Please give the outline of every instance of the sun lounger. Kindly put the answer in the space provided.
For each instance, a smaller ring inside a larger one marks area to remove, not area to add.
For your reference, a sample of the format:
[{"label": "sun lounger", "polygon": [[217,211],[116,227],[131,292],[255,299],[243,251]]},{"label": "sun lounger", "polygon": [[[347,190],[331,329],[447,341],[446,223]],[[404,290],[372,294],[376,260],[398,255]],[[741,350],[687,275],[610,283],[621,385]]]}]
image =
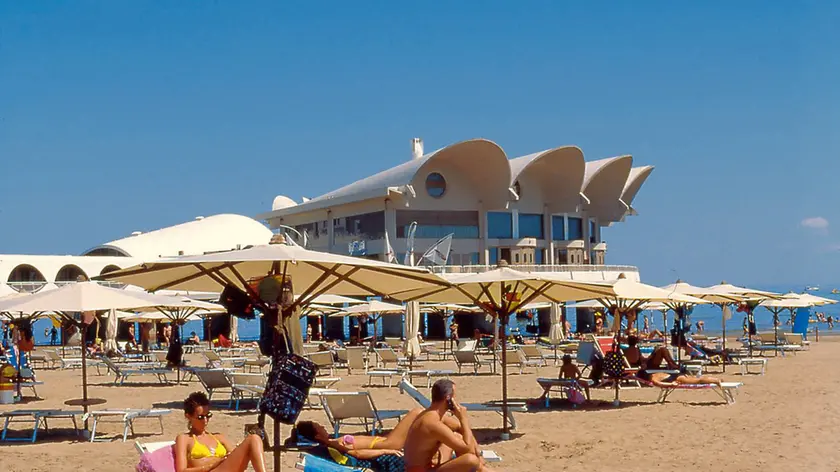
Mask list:
[{"label": "sun lounger", "polygon": [[135,440],[135,447],[139,454],[150,452],[166,447],[171,447],[175,445],[175,441],[169,441],[153,442],[141,443]]},{"label": "sun lounger", "polygon": [[[422,408],[427,408],[431,405],[431,401],[406,379],[403,379],[399,385],[400,391],[407,394],[415,400]],[[480,403],[466,403],[460,402],[470,412],[482,411],[485,412],[493,412],[502,415],[503,409],[500,402]],[[513,412],[527,412],[527,407],[525,403],[521,402],[508,402],[508,412],[507,417],[512,429],[516,429],[516,424]]]},{"label": "sun lounger", "polygon": [[[328,419],[333,426],[334,433],[337,437],[342,425],[355,425],[362,426],[373,435],[383,428],[383,421],[387,419],[397,419],[406,414],[407,410],[381,410],[377,409],[369,392],[326,392],[319,395],[322,404]],[[351,420],[359,420],[354,422]]]},{"label": "sun lounger", "polygon": [[208,393],[208,399],[212,399],[213,394],[219,390],[228,390],[231,394],[231,399],[229,403],[229,407],[233,399],[233,393],[231,381],[225,369],[197,369],[192,372],[198,377],[199,381]]},{"label": "sun lounger", "polygon": [[267,379],[264,374],[252,373],[246,373],[228,372],[227,375],[231,384],[232,394],[232,400],[235,404],[235,410],[239,410],[240,401],[246,397],[253,398],[257,398],[261,397],[265,389]]},{"label": "sun lounger", "polygon": [[533,363],[533,365],[539,366],[543,366],[547,365],[547,359],[555,359],[554,355],[543,353],[539,346],[535,344],[526,344],[520,346],[518,350],[520,351],[525,360]]},{"label": "sun lounger", "polygon": [[367,368],[365,360],[366,347],[348,347],[341,351],[346,357],[346,368],[350,374],[354,369],[363,371]]},{"label": "sun lounger", "polygon": [[426,378],[427,388],[431,388],[432,383],[432,379],[437,378],[447,378],[454,374],[455,372],[451,370],[411,370],[406,373],[410,381],[414,382],[412,377],[419,376]]},{"label": "sun lounger", "polygon": [[473,368],[474,374],[477,374],[481,367],[487,366],[492,368],[493,361],[483,360],[479,358],[475,350],[458,350],[452,352],[460,375],[462,372],[462,368],[466,366],[470,366]]},{"label": "sun lounger", "polygon": [[338,464],[334,461],[301,452],[299,461],[295,464],[295,468],[304,472],[367,472],[369,469],[355,467],[351,467]]},{"label": "sun lounger", "polygon": [[229,363],[231,365],[235,367],[242,367],[247,359],[246,357],[224,357],[220,356],[217,352],[211,350],[207,350],[202,353],[207,360],[208,366],[217,367],[222,367],[225,363]]},{"label": "sun lounger", "polygon": [[731,404],[735,403],[735,393],[743,384],[739,382],[723,382],[719,388],[716,384],[674,384],[666,386],[657,386],[650,382],[640,379],[636,379],[643,385],[653,387],[660,388],[660,392],[657,401],[663,404],[673,392],[679,390],[711,390],[720,396],[727,404]]},{"label": "sun lounger", "polygon": [[329,371],[329,375],[333,375],[334,371],[335,364],[332,352],[330,351],[321,351],[317,352],[314,352],[307,354],[307,358],[316,364],[318,368],[319,373],[326,373],[327,369]]},{"label": "sun lounger", "polygon": [[[4,419],[4,425],[0,440],[10,442],[17,441],[36,443],[38,431],[41,425],[48,431],[47,419],[56,419],[63,418],[72,420],[74,429],[78,436],[79,431],[76,420],[76,416],[84,414],[82,410],[39,409],[38,409],[33,409],[29,410],[13,410],[0,413],[0,418]],[[32,435],[27,438],[9,438],[7,434],[9,430],[9,425],[14,422],[22,422],[32,424]]]},{"label": "sun lounger", "polygon": [[374,349],[374,350],[379,362],[383,367],[388,368],[389,364],[392,364],[396,367],[406,364],[408,362],[406,358],[398,356],[398,355],[394,350],[390,348],[384,348]]},{"label": "sun lounger", "polygon": [[760,367],[759,375],[764,375],[766,371],[766,368],[768,361],[766,358],[739,358],[735,361],[740,365],[741,375],[746,375],[750,373],[749,367],[752,366],[756,366],[756,365]]},{"label": "sun lounger", "polygon": [[802,350],[806,350],[810,348],[810,341],[804,339],[804,336],[800,333],[784,333],[781,335],[783,338],[785,343],[789,345],[800,346]]},{"label": "sun lounger", "polygon": [[89,412],[81,418],[86,421],[89,419],[93,419],[90,435],[90,442],[96,441],[96,435],[97,427],[100,422],[105,422],[105,418],[114,418],[123,424],[122,443],[126,441],[129,431],[134,435],[134,421],[138,419],[151,418],[157,418],[159,422],[161,435],[164,431],[163,424],[163,416],[169,414],[173,411],[169,409],[108,409]]},{"label": "sun lounger", "polygon": [[115,363],[110,359],[103,356],[102,361],[115,375],[114,384],[119,385],[123,385],[129,376],[136,375],[155,375],[160,383],[167,383],[168,381],[166,375],[172,372],[171,370],[158,368],[134,367],[129,364],[124,365]]},{"label": "sun lounger", "polygon": [[[579,380],[571,379],[547,378],[538,378],[537,382],[544,391],[545,395],[545,407],[549,406],[551,392],[555,392],[560,393],[561,397],[565,396],[568,388],[576,388],[580,386]],[[590,387],[594,386],[594,382],[590,379],[580,379],[580,381],[586,382]],[[587,394],[587,400],[589,400],[589,396]]]}]

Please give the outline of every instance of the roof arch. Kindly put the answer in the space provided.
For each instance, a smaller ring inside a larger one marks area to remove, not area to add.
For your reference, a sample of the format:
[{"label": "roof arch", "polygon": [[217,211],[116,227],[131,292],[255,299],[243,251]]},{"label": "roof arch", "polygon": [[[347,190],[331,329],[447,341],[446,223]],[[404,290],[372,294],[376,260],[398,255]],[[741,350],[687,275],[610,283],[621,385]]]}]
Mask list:
[{"label": "roof arch", "polygon": [[271,240],[272,232],[265,225],[248,217],[234,214],[219,214],[156,230],[145,233],[141,233],[109,242],[86,251],[84,255],[94,255],[114,252],[145,260],[152,260],[162,257],[185,255],[195,255],[209,252],[226,251],[249,245],[265,245]]},{"label": "roof arch", "polygon": [[641,187],[654,170],[654,166],[643,166],[632,168],[623,190],[621,198],[624,203],[631,205]]},{"label": "roof arch", "polygon": [[508,189],[511,181],[511,171],[508,158],[502,148],[495,143],[485,139],[475,139],[457,143],[438,150],[416,161],[421,161],[409,182],[414,188],[417,195],[425,194],[425,178],[432,172],[443,172],[445,178],[449,179],[446,174],[455,174],[459,180],[468,182],[469,188],[464,190],[469,192],[487,208],[499,208],[504,207],[509,197]]},{"label": "roof arch", "polygon": [[510,185],[513,186],[518,181],[523,192],[538,191],[551,213],[573,212],[580,201],[580,191],[582,187],[586,166],[582,150],[576,146],[563,146],[515,158],[510,160],[511,176]]},{"label": "roof arch", "polygon": [[613,221],[618,221],[623,215],[627,208],[620,200],[632,167],[632,156],[624,155],[593,161],[586,163],[586,169],[583,183],[582,192],[588,200],[587,208],[590,216],[599,218],[602,224]]}]

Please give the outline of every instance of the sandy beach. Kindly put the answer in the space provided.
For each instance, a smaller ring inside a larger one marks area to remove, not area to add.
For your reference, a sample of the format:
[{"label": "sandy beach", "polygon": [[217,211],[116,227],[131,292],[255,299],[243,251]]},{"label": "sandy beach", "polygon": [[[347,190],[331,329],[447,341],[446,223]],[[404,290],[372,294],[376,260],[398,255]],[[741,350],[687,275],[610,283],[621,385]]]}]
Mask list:
[{"label": "sandy beach", "polygon": [[[559,400],[548,409],[531,406],[532,411],[517,415],[518,427],[510,441],[499,441],[500,416],[489,413],[474,413],[473,425],[484,448],[496,451],[504,460],[493,467],[502,471],[621,470],[676,469],[737,471],[838,470],[840,454],[832,440],[840,435],[840,410],[836,393],[840,385],[840,371],[835,367],[840,351],[840,338],[824,338],[809,351],[783,357],[771,357],[766,375],[739,376],[734,368],[727,369],[726,380],[743,382],[735,404],[726,405],[712,392],[677,391],[664,405],[656,403],[657,389],[623,389],[621,408],[611,407],[612,391],[593,391],[594,404],[573,410]],[[133,440],[91,444],[73,440],[67,420],[55,420],[51,433],[39,435],[38,444],[0,443],[0,461],[3,471],[16,472],[43,470],[110,471],[132,471],[139,458]],[[180,409],[181,401],[191,391],[202,390],[199,383],[165,386],[154,384],[111,386],[110,377],[99,376],[92,370],[90,395],[108,400],[101,408],[169,407],[176,410],[164,419],[164,435],[157,434],[157,421],[138,421],[136,441],[167,441],[186,428]],[[0,405],[2,411],[20,408],[62,408],[64,400],[80,397],[80,370],[39,370],[38,378],[46,383],[38,389],[43,400],[28,399],[24,404]],[[339,391],[370,390],[379,408],[415,408],[414,402],[395,387],[364,387],[368,377],[340,372]],[[454,376],[461,401],[486,401],[500,398],[500,377],[489,375]],[[556,376],[557,368],[550,366],[522,375],[511,374],[509,384],[511,399],[528,400],[539,397],[540,389],[534,380],[539,376]],[[213,419],[211,430],[225,433],[230,438],[241,439],[244,424],[256,421],[254,412],[236,412],[220,407]],[[327,423],[322,410],[305,410],[301,418]],[[288,453],[283,456],[283,468],[292,471],[298,454]],[[119,427],[108,423],[99,429],[107,436],[114,437]],[[427,367],[453,368],[452,362],[425,362]],[[284,438],[291,428],[283,426]]]}]

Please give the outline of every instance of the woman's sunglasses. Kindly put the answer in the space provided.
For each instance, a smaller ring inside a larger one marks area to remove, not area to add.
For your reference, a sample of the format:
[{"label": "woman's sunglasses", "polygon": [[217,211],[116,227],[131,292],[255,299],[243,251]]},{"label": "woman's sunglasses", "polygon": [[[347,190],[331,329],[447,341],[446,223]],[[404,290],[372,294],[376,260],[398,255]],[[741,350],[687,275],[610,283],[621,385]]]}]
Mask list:
[{"label": "woman's sunglasses", "polygon": [[197,415],[196,418],[200,421],[202,421],[206,419],[208,420],[212,418],[213,416],[212,412],[209,412],[205,415]]}]

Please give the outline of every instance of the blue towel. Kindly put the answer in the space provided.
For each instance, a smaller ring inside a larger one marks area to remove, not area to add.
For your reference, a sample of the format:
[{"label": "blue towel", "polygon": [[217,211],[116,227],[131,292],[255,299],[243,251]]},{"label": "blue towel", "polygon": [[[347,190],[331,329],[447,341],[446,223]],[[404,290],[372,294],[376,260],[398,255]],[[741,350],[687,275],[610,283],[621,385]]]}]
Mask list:
[{"label": "blue towel", "polygon": [[799,308],[796,313],[796,314],[792,330],[793,333],[802,334],[807,340],[807,333],[809,325],[810,312],[810,308]]},{"label": "blue towel", "polygon": [[342,466],[332,461],[308,454],[304,454],[305,462],[304,472],[362,472],[364,469]]}]

